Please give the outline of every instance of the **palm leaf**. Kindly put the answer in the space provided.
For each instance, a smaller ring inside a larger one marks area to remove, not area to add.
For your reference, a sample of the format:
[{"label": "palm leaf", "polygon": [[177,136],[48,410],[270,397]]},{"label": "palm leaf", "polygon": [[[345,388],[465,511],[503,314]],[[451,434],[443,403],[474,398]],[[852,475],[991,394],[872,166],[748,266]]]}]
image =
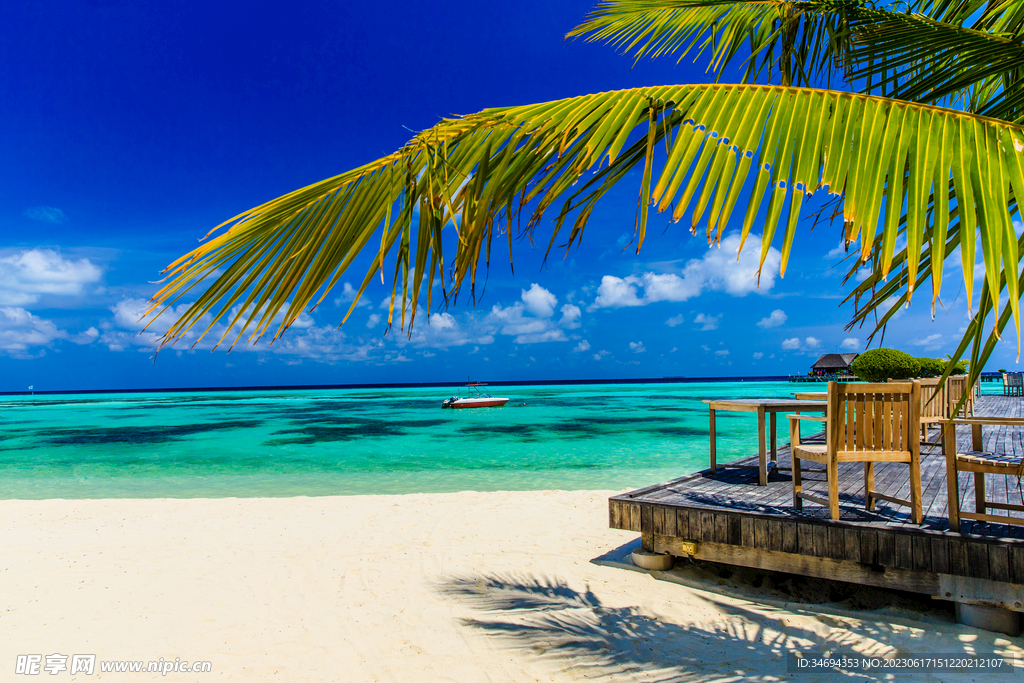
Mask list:
[{"label": "palm leaf", "polygon": [[[956,23],[968,19],[957,13],[932,10],[955,21],[940,21],[926,15],[877,11],[863,8],[850,13],[849,29],[853,47],[848,53],[851,66],[850,78],[863,79],[882,96],[932,103],[964,101],[970,111],[993,117],[1017,121],[1024,119],[1024,85],[1021,81],[1024,58],[1024,35],[1011,31],[997,31],[992,27],[1003,27],[1006,22],[994,22],[993,12],[989,12],[972,25]],[[1004,3],[1002,18],[1014,16],[1009,4],[1020,10],[1024,2]],[[1013,29],[1020,30],[1019,24],[1013,24]]]},{"label": "palm leaf", "polygon": [[585,36],[588,42],[605,42],[639,59],[679,53],[678,62],[691,53],[695,60],[710,52],[709,68],[719,78],[726,67],[740,56],[746,61],[743,82],[755,82],[763,71],[777,72],[783,85],[810,85],[822,74],[828,83],[848,44],[846,37],[847,12],[856,10],[858,2],[838,0],[811,2],[760,1],[754,2],[726,2],[722,0],[601,0],[583,23],[568,33],[567,37]]},{"label": "palm leaf", "polygon": [[[217,227],[225,230],[167,267],[168,281],[152,300],[151,310],[174,305],[201,281],[224,269],[163,335],[163,344],[174,342],[209,314],[203,335],[229,314],[236,334],[255,342],[278,320],[275,339],[311,304],[319,303],[361,253],[373,257],[358,294],[378,275],[383,279],[387,257],[394,258],[390,323],[400,307],[400,328],[412,328],[424,279],[443,278],[446,302],[467,285],[475,295],[479,265],[489,265],[491,239],[526,212],[531,233],[554,202],[560,201],[550,245],[572,219],[567,245],[578,242],[594,204],[632,168],[644,168],[636,239],[639,250],[646,231],[647,202],[680,221],[692,204],[691,230],[695,231],[708,206],[713,208],[705,224],[709,240],[719,239],[744,188],[753,185],[741,228],[745,239],[766,200],[762,262],[781,222],[784,273],[803,199],[821,188],[843,193],[847,241],[862,240],[862,255],[883,279],[893,267],[897,233],[906,235],[907,251],[898,262],[906,273],[902,294],[908,301],[929,260],[942,262],[954,237],[962,249],[980,229],[987,287],[997,294],[991,304],[999,321],[998,295],[1004,270],[1014,274],[1005,285],[1019,336],[1018,246],[1008,209],[1024,192],[1024,128],[963,112],[857,94],[776,86],[736,85],[680,85],[615,91],[532,105],[494,109],[443,122],[416,136],[397,153],[265,203]],[[951,185],[957,215],[946,242],[933,239],[925,207],[933,188]],[[445,260],[442,236],[449,224],[457,235],[454,255]],[[902,221],[896,220],[906,195],[914,206]],[[667,144],[666,161],[655,164],[655,149]]]}]

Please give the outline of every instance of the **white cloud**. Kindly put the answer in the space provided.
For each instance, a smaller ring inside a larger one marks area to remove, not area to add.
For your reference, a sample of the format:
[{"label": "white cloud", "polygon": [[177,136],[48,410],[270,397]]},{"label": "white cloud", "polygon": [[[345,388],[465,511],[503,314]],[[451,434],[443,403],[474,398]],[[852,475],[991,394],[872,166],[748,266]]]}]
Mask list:
[{"label": "white cloud", "polygon": [[810,349],[818,348],[821,344],[820,340],[812,336],[808,336],[805,340],[806,346]]},{"label": "white cloud", "polygon": [[774,309],[768,317],[763,318],[756,323],[761,328],[766,329],[780,326],[786,322],[788,318],[787,314],[781,309]]},{"label": "white cloud", "polygon": [[37,354],[30,353],[31,347],[46,346],[57,340],[67,336],[66,332],[59,329],[52,321],[41,318],[20,307],[0,307],[0,352],[18,358],[30,358],[42,355],[43,351]]},{"label": "white cloud", "polygon": [[787,339],[782,342],[781,347],[786,350],[794,350],[800,348],[800,340],[797,336],[793,338]]},{"label": "white cloud", "polygon": [[623,279],[605,274],[598,289],[598,296],[593,304],[589,307],[589,311],[599,308],[619,308],[646,305],[637,297],[637,284],[641,281],[633,275]]},{"label": "white cloud", "polygon": [[39,206],[26,209],[23,214],[30,219],[42,222],[57,224],[63,223],[67,220],[67,216],[59,207]]},{"label": "white cloud", "polygon": [[31,249],[0,256],[0,305],[20,306],[37,303],[42,295],[79,296],[83,294],[87,285],[96,283],[101,279],[102,269],[86,259],[71,260],[50,249]]},{"label": "white cloud", "polygon": [[583,352],[587,351],[591,348],[591,344],[585,339],[581,340],[573,350],[575,352]]},{"label": "white cloud", "polygon": [[541,332],[522,334],[517,335],[514,341],[518,344],[528,344],[552,342],[560,342],[569,341],[563,330],[557,329],[550,329]]},{"label": "white cloud", "polygon": [[570,304],[565,304],[560,309],[562,316],[558,323],[559,327],[567,329],[575,329],[580,327],[581,309],[577,306]]},{"label": "white cloud", "polygon": [[529,290],[521,290],[521,299],[525,306],[526,310],[535,316],[542,318],[548,318],[553,315],[555,306],[557,305],[557,298],[548,290],[533,282]]},{"label": "white cloud", "polygon": [[492,322],[480,323],[480,315],[466,315],[461,322],[448,312],[437,313],[430,316],[428,324],[426,312],[421,308],[417,313],[415,326],[409,338],[399,332],[393,339],[400,346],[411,344],[418,348],[430,347],[435,348],[443,348],[463,346],[468,344],[479,345],[493,344],[496,325]]},{"label": "white cloud", "polygon": [[367,329],[372,329],[380,323],[381,317],[378,313],[372,313],[368,318],[366,325]]},{"label": "white cloud", "polygon": [[923,347],[929,351],[940,350],[943,346],[943,335],[939,333],[935,333],[923,338],[915,339],[910,341],[910,344]]},{"label": "white cloud", "polygon": [[684,323],[685,321],[685,316],[682,314],[680,314],[668,319],[665,324],[671,327],[674,327]]},{"label": "white cloud", "polygon": [[602,350],[592,355],[595,360],[599,360],[611,354],[606,350]]},{"label": "white cloud", "polygon": [[[355,299],[358,292],[348,281],[343,284],[343,290],[334,301],[335,306],[340,306],[344,304],[351,304]],[[359,301],[356,305],[357,307],[372,306],[372,304],[366,297],[360,297]],[[390,305],[390,299],[388,299],[388,305]]]},{"label": "white cloud", "polygon": [[723,357],[727,356],[731,353],[727,350],[721,349],[723,350],[717,350],[715,351],[715,355]]},{"label": "white cloud", "polygon": [[94,327],[90,327],[82,333],[68,337],[68,340],[76,344],[83,345],[89,344],[97,340],[100,335],[99,331]]},{"label": "white cloud", "polygon": [[761,359],[764,355],[764,353],[762,352],[755,352],[753,353],[753,357],[756,361],[757,360]]},{"label": "white cloud", "polygon": [[645,349],[644,345],[642,341],[640,342],[630,342],[629,345],[630,350],[635,353],[641,353],[646,352],[646,347]]},{"label": "white cloud", "polygon": [[580,320],[582,312],[579,307],[572,304],[564,304],[560,310],[562,316],[557,322],[552,319],[557,305],[557,297],[549,291],[534,282],[529,290],[521,290],[521,300],[506,308],[497,303],[480,324],[492,334],[496,331],[504,335],[515,336],[515,344],[526,344],[569,341],[563,329],[575,329],[581,326]]},{"label": "white cloud", "polygon": [[778,249],[770,248],[761,274],[760,289],[756,280],[760,256],[760,240],[755,236],[750,237],[737,262],[735,255],[740,244],[739,235],[733,234],[723,240],[720,248],[711,248],[702,258],[689,261],[681,270],[681,274],[648,272],[639,276],[633,275],[622,278],[610,275],[603,276],[596,299],[587,309],[634,307],[661,301],[681,302],[697,296],[704,291],[723,291],[734,296],[743,296],[754,291],[767,292],[772,289],[781,259]]},{"label": "white cloud", "polygon": [[848,351],[858,351],[861,345],[861,341],[857,338],[846,338],[840,345],[840,349]]},{"label": "white cloud", "polygon": [[843,256],[847,253],[845,243],[842,239],[838,245],[827,253],[825,257],[826,259],[831,260]]},{"label": "white cloud", "polygon": [[700,331],[710,331],[718,328],[722,318],[721,314],[717,316],[711,316],[701,313],[696,316],[693,323],[701,324]]}]

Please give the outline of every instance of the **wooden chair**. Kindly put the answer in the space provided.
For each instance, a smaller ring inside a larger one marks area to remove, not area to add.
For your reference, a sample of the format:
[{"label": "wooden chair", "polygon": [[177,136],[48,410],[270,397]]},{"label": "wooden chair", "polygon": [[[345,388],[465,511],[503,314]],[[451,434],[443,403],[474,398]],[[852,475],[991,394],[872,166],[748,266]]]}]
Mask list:
[{"label": "wooden chair", "polygon": [[[1024,525],[1024,519],[987,513],[989,509],[1024,512],[1024,505],[988,501],[986,493],[985,475],[990,474],[1019,477],[1024,471],[1024,456],[1014,453],[1012,444],[1004,444],[1009,446],[1009,453],[987,451],[983,450],[982,425],[1024,427],[1024,418],[1002,417],[955,417],[943,428],[944,448],[946,459],[948,510],[949,526],[951,531],[960,531],[960,518],[987,522]],[[959,472],[972,472],[974,477],[975,512],[962,511],[959,490]],[[972,451],[964,453],[958,452],[955,431],[958,424],[972,426]]]},{"label": "wooden chair", "polygon": [[[920,465],[920,383],[915,381],[900,383],[844,383],[829,382],[826,418],[790,414],[793,496],[795,509],[802,510],[802,500],[808,500],[826,506],[833,520],[839,520],[838,483],[838,466],[844,462],[864,462],[865,508],[873,511],[876,499],[910,507],[913,522],[920,525],[923,520]],[[906,462],[909,466],[911,498],[907,501],[874,491],[874,466],[875,462]],[[801,461],[806,459],[824,464],[827,478],[827,500],[802,491]],[[800,441],[800,423],[807,420],[824,421],[826,436],[825,444],[807,444]]]},{"label": "wooden chair", "polygon": [[[921,385],[921,397],[920,416],[922,441],[928,444],[928,429],[934,425],[940,427],[952,416],[953,409],[967,390],[967,375],[955,375],[948,377],[943,385],[939,385],[940,378],[924,378],[917,380]],[[973,416],[973,403],[973,390],[958,415],[964,417]],[[907,380],[889,380],[890,383],[904,382]],[[941,441],[941,432],[937,440]]]}]

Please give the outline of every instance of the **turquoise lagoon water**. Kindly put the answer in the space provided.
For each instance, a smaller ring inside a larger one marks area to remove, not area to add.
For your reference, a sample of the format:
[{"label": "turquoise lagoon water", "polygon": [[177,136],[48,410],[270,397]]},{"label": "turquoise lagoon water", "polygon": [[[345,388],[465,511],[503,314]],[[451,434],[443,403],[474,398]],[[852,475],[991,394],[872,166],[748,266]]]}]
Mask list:
[{"label": "turquoise lagoon water", "polygon": [[[824,389],[824,385],[795,385],[784,382],[710,382],[706,383],[578,385],[496,387],[492,393],[512,398],[506,407],[474,410],[442,410],[439,403],[452,392],[443,388],[364,389],[95,394],[0,397],[0,498],[230,497],[415,493],[469,490],[630,489],[674,478],[708,466],[708,420],[703,398],[787,397],[796,389]],[[719,458],[727,461],[756,451],[756,418],[748,414],[720,413],[717,421]],[[785,441],[786,424],[780,423],[780,441]]]}]

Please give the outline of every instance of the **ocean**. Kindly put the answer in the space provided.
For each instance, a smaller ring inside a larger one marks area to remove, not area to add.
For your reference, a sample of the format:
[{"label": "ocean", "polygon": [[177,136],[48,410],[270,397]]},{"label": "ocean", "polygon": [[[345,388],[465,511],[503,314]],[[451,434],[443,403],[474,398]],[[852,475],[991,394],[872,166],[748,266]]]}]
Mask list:
[{"label": "ocean", "polygon": [[[440,404],[456,387],[170,392],[0,396],[0,499],[266,497],[546,489],[631,489],[675,478],[708,467],[708,413],[702,398],[790,397],[792,391],[824,391],[824,385],[781,382],[735,381],[640,384],[530,385],[491,387],[491,394],[512,399],[505,407],[468,410],[441,410]],[[722,411],[717,418],[719,462],[756,453],[756,416]],[[779,443],[787,442],[788,423],[779,419]]]}]

